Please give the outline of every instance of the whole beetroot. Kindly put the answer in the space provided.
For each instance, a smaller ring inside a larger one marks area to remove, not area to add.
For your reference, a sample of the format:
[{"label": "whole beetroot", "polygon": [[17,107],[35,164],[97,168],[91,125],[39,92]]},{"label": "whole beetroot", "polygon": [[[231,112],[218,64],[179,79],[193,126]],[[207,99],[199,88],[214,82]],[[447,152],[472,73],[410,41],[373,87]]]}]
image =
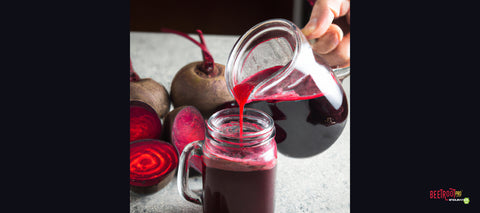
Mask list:
[{"label": "whole beetroot", "polygon": [[187,105],[195,106],[207,120],[216,110],[216,108],[226,102],[234,100],[228,91],[225,79],[225,66],[214,62],[213,58],[206,47],[202,31],[197,30],[201,43],[200,43],[184,33],[168,29],[162,29],[163,32],[168,32],[177,34],[186,38],[193,42],[202,49],[203,61],[192,62],[180,69],[176,74],[171,85],[170,96],[174,107],[177,107]]},{"label": "whole beetroot", "polygon": [[145,103],[152,107],[157,113],[160,118],[162,118],[169,112],[170,106],[170,102],[169,95],[167,91],[163,85],[157,82],[150,78],[140,78],[133,68],[131,60],[130,61],[130,101],[140,101]]}]

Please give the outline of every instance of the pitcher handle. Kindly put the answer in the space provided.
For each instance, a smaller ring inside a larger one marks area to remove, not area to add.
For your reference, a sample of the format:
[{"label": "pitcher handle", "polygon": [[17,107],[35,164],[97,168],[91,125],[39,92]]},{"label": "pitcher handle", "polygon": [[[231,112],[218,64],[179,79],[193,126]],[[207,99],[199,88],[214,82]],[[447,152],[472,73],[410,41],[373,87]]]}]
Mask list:
[{"label": "pitcher handle", "polygon": [[348,67],[336,68],[334,68],[333,71],[338,79],[338,80],[343,81],[343,79],[344,79],[350,75],[350,66],[346,66]]},{"label": "pitcher handle", "polygon": [[186,145],[183,150],[180,157],[179,166],[177,177],[177,184],[179,193],[183,197],[188,201],[192,202],[196,204],[202,205],[203,201],[202,196],[202,191],[197,191],[195,192],[190,189],[188,182],[190,162],[191,155],[202,155],[201,146],[202,148],[203,141],[195,141]]}]

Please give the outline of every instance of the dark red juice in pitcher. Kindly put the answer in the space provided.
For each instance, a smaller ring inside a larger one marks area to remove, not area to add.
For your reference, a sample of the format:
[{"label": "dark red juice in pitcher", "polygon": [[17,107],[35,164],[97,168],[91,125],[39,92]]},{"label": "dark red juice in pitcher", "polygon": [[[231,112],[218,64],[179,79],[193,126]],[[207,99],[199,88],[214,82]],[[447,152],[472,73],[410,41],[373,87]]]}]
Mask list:
[{"label": "dark red juice in pitcher", "polygon": [[[265,112],[271,116],[275,122],[277,147],[279,152],[288,156],[300,158],[312,156],[322,152],[331,146],[335,142],[342,132],[345,126],[348,113],[347,99],[342,87],[339,87],[342,99],[330,99],[321,92],[309,97],[300,97],[292,94],[273,96],[264,100],[249,100],[245,107],[258,109]],[[246,85],[256,85],[259,79],[266,79],[276,71],[282,68],[282,66],[276,66],[259,72],[247,78],[234,88],[242,88]],[[222,108],[235,107],[239,107],[235,102],[223,104]],[[302,84],[315,84],[311,78],[306,78]],[[241,98],[247,99],[252,90],[249,90],[248,94]],[[238,94],[246,94],[244,92]],[[247,88],[253,88],[252,86]]]},{"label": "dark red juice in pitcher", "polygon": [[348,108],[345,96],[342,104],[339,109],[334,109],[326,98],[323,96],[321,97],[305,100],[273,102],[265,101],[253,102],[246,105],[247,107],[254,108],[261,110],[273,117],[275,123],[277,147],[279,152],[288,156],[295,157],[309,157],[322,152],[331,146],[335,142],[342,132],[346,123],[347,112]]}]

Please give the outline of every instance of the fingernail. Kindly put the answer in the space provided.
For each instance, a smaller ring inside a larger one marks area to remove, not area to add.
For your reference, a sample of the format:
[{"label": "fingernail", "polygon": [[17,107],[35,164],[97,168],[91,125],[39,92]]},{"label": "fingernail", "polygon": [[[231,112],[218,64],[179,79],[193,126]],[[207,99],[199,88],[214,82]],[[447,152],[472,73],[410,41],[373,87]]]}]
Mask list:
[{"label": "fingernail", "polygon": [[309,36],[316,28],[317,22],[317,18],[312,18],[306,25],[302,30],[302,32],[305,36]]}]

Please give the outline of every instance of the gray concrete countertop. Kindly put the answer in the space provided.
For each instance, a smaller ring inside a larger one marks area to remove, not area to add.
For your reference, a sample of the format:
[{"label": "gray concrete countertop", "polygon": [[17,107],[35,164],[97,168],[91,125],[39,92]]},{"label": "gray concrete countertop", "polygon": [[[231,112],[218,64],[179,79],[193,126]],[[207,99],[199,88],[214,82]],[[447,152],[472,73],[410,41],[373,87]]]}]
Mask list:
[{"label": "gray concrete countertop", "polygon": [[[318,155],[309,158],[299,159],[291,158],[278,153],[276,188],[275,212],[283,213],[298,212],[350,212],[350,116],[348,116],[346,125],[342,134],[330,148]],[[202,60],[201,49],[188,40],[175,34],[161,33],[130,32],[130,54],[134,70],[143,78],[151,78],[164,85],[169,92],[172,79],[178,70],[188,63]],[[165,213],[173,213],[202,212],[201,206],[189,202],[183,199],[177,190],[176,176],[165,188],[154,194],[145,196],[130,192],[130,212]],[[204,35],[206,43],[216,63],[226,64],[230,52],[240,35],[229,36],[221,35]],[[201,189],[201,177],[190,177],[190,184],[193,189]],[[350,99],[350,76],[342,82],[349,101]],[[198,35],[191,34],[192,37],[198,40]]]}]

